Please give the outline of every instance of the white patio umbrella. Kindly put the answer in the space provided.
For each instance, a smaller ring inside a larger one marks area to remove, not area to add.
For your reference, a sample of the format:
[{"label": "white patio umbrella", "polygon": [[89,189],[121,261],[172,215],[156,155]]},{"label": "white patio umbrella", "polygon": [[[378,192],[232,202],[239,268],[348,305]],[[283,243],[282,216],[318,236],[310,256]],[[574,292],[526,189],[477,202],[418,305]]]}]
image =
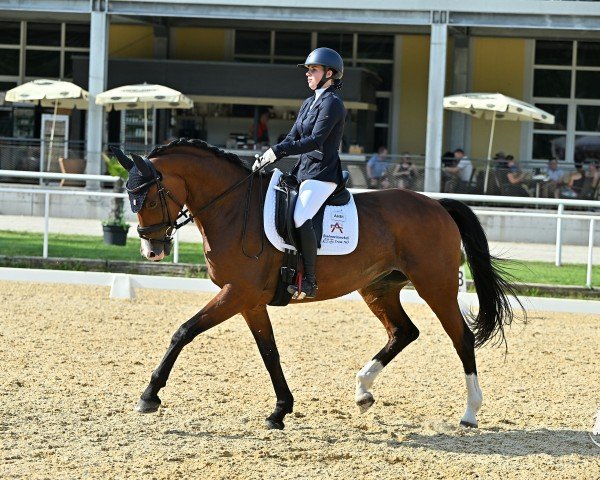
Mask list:
[{"label": "white patio umbrella", "polygon": [[122,86],[101,93],[96,96],[96,104],[105,106],[109,110],[113,109],[117,110],[144,109],[144,140],[146,146],[147,144],[147,137],[148,123],[147,112],[148,108],[167,108],[188,109],[193,107],[193,101],[189,98],[178,91],[165,86],[153,84],[145,84],[129,85]]},{"label": "white patio umbrella", "polygon": [[555,121],[554,116],[530,104],[499,93],[466,93],[444,97],[443,102],[444,108],[449,110],[463,113],[478,118],[487,119],[492,121],[488,150],[486,171],[484,185],[484,193],[487,193],[487,189],[495,125],[496,120],[523,121],[536,122],[548,124],[554,124]]},{"label": "white patio umbrella", "polygon": [[38,79],[23,84],[6,92],[5,100],[13,102],[40,104],[43,106],[50,106],[54,108],[47,162],[47,171],[50,167],[57,111],[59,107],[71,109],[73,108],[88,109],[89,93],[77,85],[66,81],[58,81],[46,79]]}]

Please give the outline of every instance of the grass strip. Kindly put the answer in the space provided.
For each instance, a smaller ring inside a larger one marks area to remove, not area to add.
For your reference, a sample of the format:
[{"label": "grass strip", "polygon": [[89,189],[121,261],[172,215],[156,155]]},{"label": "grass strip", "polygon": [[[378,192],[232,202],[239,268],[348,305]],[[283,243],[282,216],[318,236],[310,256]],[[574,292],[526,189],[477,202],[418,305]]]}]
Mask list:
[{"label": "grass strip", "polygon": [[[128,238],[126,246],[108,245],[104,243],[102,236],[75,235],[69,234],[54,234],[50,233],[48,244],[48,256],[63,258],[83,258],[107,260],[134,261],[147,262],[140,254],[140,240]],[[43,256],[43,233],[0,231],[0,254],[7,256]],[[179,263],[199,264],[205,263],[202,244],[179,242]],[[172,260],[172,255],[168,258]]]},{"label": "grass strip", "polygon": [[[91,259],[148,262],[140,255],[139,248],[140,244],[137,239],[128,239],[127,245],[122,247],[104,244],[102,236],[95,236],[64,234],[49,234],[49,242],[48,253],[49,257]],[[545,284],[558,285],[585,286],[586,280],[586,264],[565,264],[558,268],[552,263],[529,261],[507,260],[502,263],[507,272],[511,274],[516,282],[528,284]],[[0,254],[9,257],[25,256],[36,257],[42,257],[43,241],[43,234],[39,233],[4,231],[0,231]],[[193,264],[204,264],[203,245],[198,243],[179,242],[179,262]],[[600,287],[600,266],[593,266],[592,273],[593,287]],[[467,266],[466,277],[472,278]],[[173,258],[171,254],[169,261]]]}]

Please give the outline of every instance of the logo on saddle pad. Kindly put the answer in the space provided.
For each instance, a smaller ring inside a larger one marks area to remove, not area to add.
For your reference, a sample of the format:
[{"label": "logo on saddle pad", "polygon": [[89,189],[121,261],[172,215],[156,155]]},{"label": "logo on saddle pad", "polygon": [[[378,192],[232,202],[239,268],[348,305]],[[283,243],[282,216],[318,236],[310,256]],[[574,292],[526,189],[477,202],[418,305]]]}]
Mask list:
[{"label": "logo on saddle pad", "polygon": [[332,234],[336,229],[339,229],[340,233],[343,233],[343,228],[340,224],[336,222],[335,224],[331,225],[331,230]]},{"label": "logo on saddle pad", "polygon": [[[327,205],[323,216],[321,246],[318,250],[318,255],[344,255],[354,251],[358,243],[358,219],[356,205],[352,196],[350,202],[342,206]],[[271,244],[280,251],[291,247],[286,244],[277,231],[275,224],[275,186],[278,182],[282,172],[275,168],[265,200],[264,211],[264,225],[265,233]]]},{"label": "logo on saddle pad", "polygon": [[337,228],[342,235],[344,230],[344,224],[346,220],[346,216],[343,211],[332,211],[330,217],[331,226],[330,224],[331,232],[333,234]]}]

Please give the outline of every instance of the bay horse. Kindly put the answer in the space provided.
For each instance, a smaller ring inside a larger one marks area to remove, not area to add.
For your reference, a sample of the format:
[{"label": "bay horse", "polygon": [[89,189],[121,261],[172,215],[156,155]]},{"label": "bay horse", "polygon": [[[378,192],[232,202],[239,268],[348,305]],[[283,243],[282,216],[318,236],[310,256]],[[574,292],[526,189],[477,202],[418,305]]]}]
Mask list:
[{"label": "bay horse", "polygon": [[[478,382],[474,349],[490,341],[505,342],[504,329],[514,318],[508,295],[515,295],[512,286],[490,252],[485,234],[473,210],[459,201],[447,199],[438,201],[410,190],[388,189],[354,195],[359,219],[359,243],[354,252],[341,256],[319,256],[316,265],[319,290],[315,301],[333,299],[357,290],[388,333],[388,343],[357,373],[355,400],[362,412],[375,403],[370,389],[376,377],[393,358],[419,336],[419,331],[400,304],[400,290],[410,282],[438,318],[462,361],[467,387],[467,407],[460,424],[473,427],[478,425],[476,415],[482,404],[482,394]],[[283,255],[264,239],[262,208],[269,174],[255,173],[238,157],[198,140],[180,139],[154,149],[146,158],[133,155],[133,161],[116,149],[112,150],[129,173],[128,188],[132,208],[138,215],[142,255],[151,261],[160,261],[169,253],[171,236],[178,227],[177,219],[186,206],[202,235],[208,275],[222,289],[210,302],[177,329],[163,358],[155,370],[136,407],[140,413],[156,412],[161,404],[158,394],[165,384],[181,350],[198,335],[239,313],[243,316],[255,340],[274,387],[277,405],[266,420],[267,428],[283,429],[285,415],[292,412],[294,400],[284,375],[266,305],[273,299]],[[465,320],[457,302],[459,268],[462,260],[461,238],[479,300],[479,312]]]}]

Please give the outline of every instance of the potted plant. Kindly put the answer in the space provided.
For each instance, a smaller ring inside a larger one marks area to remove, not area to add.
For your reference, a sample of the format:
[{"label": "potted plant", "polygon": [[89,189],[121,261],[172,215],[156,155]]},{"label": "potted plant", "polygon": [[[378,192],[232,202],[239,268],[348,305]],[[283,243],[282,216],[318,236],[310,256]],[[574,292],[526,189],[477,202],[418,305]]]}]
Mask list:
[{"label": "potted plant", "polygon": [[[113,197],[111,203],[111,210],[108,218],[102,222],[103,228],[104,242],[108,244],[122,246],[126,245],[127,233],[130,226],[124,217],[124,199],[119,197]],[[114,183],[113,192],[120,193],[124,191],[124,183],[128,177],[128,173],[126,169],[122,167],[115,157],[109,156],[103,153],[103,158],[106,164],[109,175],[121,177]]]}]

